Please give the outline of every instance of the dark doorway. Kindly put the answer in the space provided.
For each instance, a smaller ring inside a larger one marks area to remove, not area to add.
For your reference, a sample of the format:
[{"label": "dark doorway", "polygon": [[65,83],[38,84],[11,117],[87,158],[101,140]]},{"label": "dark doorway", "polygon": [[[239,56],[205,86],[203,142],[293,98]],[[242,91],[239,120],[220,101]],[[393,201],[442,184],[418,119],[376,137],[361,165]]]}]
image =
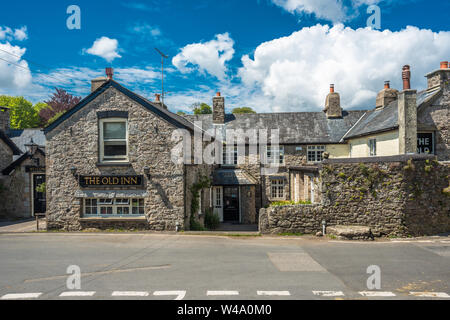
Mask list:
[{"label": "dark doorway", "polygon": [[33,198],[34,210],[33,214],[42,214],[46,212],[46,196],[45,192],[39,192],[35,189],[44,183],[45,183],[45,174],[40,174],[36,175],[33,175]]},{"label": "dark doorway", "polygon": [[239,191],[238,187],[224,187],[224,196],[223,194],[224,202],[224,222],[239,222],[240,218],[239,211]]}]

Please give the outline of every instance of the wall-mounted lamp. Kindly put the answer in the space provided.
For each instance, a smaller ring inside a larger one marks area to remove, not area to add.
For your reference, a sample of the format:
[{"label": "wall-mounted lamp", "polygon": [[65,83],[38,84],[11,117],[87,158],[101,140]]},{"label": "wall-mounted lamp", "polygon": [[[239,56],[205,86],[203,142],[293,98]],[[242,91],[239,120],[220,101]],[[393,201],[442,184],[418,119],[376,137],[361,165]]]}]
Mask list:
[{"label": "wall-mounted lamp", "polygon": [[75,177],[77,177],[77,168],[75,167],[71,167],[70,172],[71,170],[72,175]]},{"label": "wall-mounted lamp", "polygon": [[147,166],[146,166],[142,169],[144,170],[144,174],[145,174],[147,178],[150,178],[150,168]]}]

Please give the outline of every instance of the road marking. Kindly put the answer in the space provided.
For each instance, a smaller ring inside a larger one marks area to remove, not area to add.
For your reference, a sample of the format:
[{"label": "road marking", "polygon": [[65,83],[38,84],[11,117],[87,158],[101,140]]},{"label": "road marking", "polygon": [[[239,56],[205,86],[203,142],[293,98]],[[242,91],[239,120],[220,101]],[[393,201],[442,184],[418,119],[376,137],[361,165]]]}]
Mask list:
[{"label": "road marking", "polygon": [[144,297],[149,296],[149,292],[141,291],[143,292],[135,291],[114,291],[112,294],[113,297]]},{"label": "road marking", "polygon": [[387,292],[369,291],[363,291],[358,293],[361,295],[367,297],[392,297],[397,296],[392,292]]},{"label": "road marking", "polygon": [[410,295],[417,297],[421,297],[438,298],[450,298],[450,295],[446,294],[448,293],[438,292],[410,292]]},{"label": "road marking", "polygon": [[19,294],[7,294],[1,297],[1,299],[5,300],[24,299],[33,299],[37,298],[43,294],[41,293],[23,293]]},{"label": "road marking", "polygon": [[262,296],[289,296],[291,295],[289,291],[257,291],[257,295]]},{"label": "road marking", "polygon": [[328,297],[335,297],[344,296],[344,293],[341,291],[313,291],[313,294],[317,296]]},{"label": "road marking", "polygon": [[153,294],[153,295],[158,296],[178,296],[173,300],[181,300],[185,297],[186,293],[186,291],[155,291]]},{"label": "road marking", "polygon": [[90,297],[94,296],[96,292],[94,291],[67,291],[69,292],[64,292],[59,295],[61,297]]},{"label": "road marking", "polygon": [[207,291],[207,296],[234,296],[239,295],[239,291]]}]

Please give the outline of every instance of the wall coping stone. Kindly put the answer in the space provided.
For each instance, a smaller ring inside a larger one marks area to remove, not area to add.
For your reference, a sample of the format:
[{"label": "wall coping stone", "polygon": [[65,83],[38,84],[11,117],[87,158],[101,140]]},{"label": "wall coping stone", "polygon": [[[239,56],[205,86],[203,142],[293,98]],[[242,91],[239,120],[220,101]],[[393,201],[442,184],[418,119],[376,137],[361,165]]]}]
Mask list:
[{"label": "wall coping stone", "polygon": [[341,164],[350,163],[368,163],[391,162],[406,162],[411,159],[416,161],[425,160],[433,160],[437,157],[435,155],[421,154],[403,154],[405,155],[386,156],[376,157],[354,158],[329,159],[323,161],[323,164],[338,164],[343,163]]}]

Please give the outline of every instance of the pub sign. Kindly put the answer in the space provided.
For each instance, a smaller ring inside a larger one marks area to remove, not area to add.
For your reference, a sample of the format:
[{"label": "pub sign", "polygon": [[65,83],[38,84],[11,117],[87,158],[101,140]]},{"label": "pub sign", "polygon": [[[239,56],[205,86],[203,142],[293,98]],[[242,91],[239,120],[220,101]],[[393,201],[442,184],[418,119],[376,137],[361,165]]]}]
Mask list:
[{"label": "pub sign", "polygon": [[79,176],[79,180],[80,186],[84,188],[93,187],[124,187],[143,186],[143,176]]},{"label": "pub sign", "polygon": [[432,133],[418,133],[418,138],[417,142],[418,152],[420,154],[434,154],[434,134]]}]

